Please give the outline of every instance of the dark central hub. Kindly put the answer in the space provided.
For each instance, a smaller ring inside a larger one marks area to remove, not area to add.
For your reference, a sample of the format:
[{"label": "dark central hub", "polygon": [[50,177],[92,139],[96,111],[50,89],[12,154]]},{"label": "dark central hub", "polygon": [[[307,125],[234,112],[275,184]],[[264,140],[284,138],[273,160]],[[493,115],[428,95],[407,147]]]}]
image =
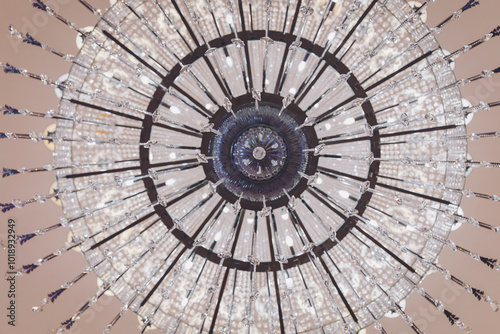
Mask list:
[{"label": "dark central hub", "polygon": [[217,188],[217,192],[232,204],[241,197],[241,207],[257,211],[263,208],[263,195],[265,195],[266,205],[275,208],[286,205],[288,201],[287,195],[298,197],[307,187],[306,181],[301,176],[301,172],[310,175],[316,173],[317,158],[308,150],[317,146],[317,135],[312,127],[299,127],[304,121],[306,117],[303,111],[293,103],[280,114],[283,96],[264,93],[257,109],[251,94],[243,95],[232,100],[234,115],[221,108],[210,120],[218,134],[205,132],[202,141],[202,153],[208,156],[216,157],[203,166],[208,179],[214,183],[223,180]]},{"label": "dark central hub", "polygon": [[252,127],[245,131],[237,138],[232,147],[233,156],[235,168],[246,177],[252,180],[259,181],[265,181],[273,178],[285,167],[287,158],[287,147],[285,142],[278,132],[267,126]]}]

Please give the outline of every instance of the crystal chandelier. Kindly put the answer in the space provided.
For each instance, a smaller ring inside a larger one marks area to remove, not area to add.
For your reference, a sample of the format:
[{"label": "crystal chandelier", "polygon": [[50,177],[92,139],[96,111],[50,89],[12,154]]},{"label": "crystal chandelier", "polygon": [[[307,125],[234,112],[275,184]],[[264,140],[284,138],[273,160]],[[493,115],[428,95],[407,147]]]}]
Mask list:
[{"label": "crystal chandelier", "polygon": [[404,309],[403,302],[413,291],[466,334],[472,329],[453,312],[453,307],[422,288],[421,283],[429,272],[436,272],[497,312],[500,304],[437,261],[444,247],[493,269],[500,270],[496,260],[454,243],[450,234],[460,223],[479,227],[478,233],[500,232],[500,228],[464,215],[459,206],[463,195],[498,202],[500,197],[464,189],[465,178],[472,169],[499,168],[499,163],[475,161],[467,153],[468,141],[499,137],[499,132],[468,134],[465,127],[471,115],[497,107],[500,102],[483,102],[469,106],[463,104],[460,87],[495,76],[500,68],[481,71],[472,77],[456,80],[452,61],[500,35],[500,26],[453,52],[444,52],[435,36],[480,3],[473,0],[457,5],[439,25],[428,27],[421,16],[432,7],[432,0],[409,4],[406,0],[328,0],[262,1],[120,0],[107,11],[98,10],[90,1],[74,0],[75,5],[95,16],[98,22],[90,31],[80,27],[40,0],[31,0],[33,6],[78,34],[82,45],[77,55],[68,54],[10,25],[11,38],[43,50],[73,65],[67,78],[58,80],[20,67],[12,61],[1,63],[4,72],[50,85],[62,92],[58,109],[43,113],[5,104],[2,114],[53,119],[58,125],[53,133],[0,133],[2,140],[54,143],[54,163],[41,167],[3,168],[3,177],[30,177],[24,174],[52,171],[58,182],[54,192],[1,204],[4,213],[58,198],[64,211],[58,222],[48,222],[48,227],[17,236],[19,247],[60,229],[69,229],[73,239],[65,246],[20,267],[13,274],[23,280],[39,267],[51,264],[71,250],[79,248],[89,265],[77,269],[73,278],[50,292],[33,311],[40,311],[77,288],[79,281],[95,272],[101,283],[97,292],[60,323],[56,333],[70,332],[89,309],[110,291],[124,305],[101,332],[109,333],[126,312],[134,312],[141,318],[139,333],[155,328],[167,333],[357,333],[370,326],[380,333],[387,333],[379,319],[392,312],[405,320],[409,332],[424,333]]}]

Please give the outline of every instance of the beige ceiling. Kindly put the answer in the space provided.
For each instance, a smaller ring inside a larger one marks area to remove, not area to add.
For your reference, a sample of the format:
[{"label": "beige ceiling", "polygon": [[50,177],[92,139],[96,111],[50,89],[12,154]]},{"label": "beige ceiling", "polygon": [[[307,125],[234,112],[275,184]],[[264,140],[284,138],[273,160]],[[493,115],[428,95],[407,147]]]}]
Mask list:
[{"label": "beige ceiling", "polygon": [[[86,263],[81,254],[71,252],[41,267],[28,277],[17,278],[17,322],[15,328],[7,326],[5,315],[7,304],[7,283],[0,281],[0,334],[47,333],[72,315],[96,290],[96,278],[93,274],[86,277],[75,288],[61,296],[55,304],[48,305],[43,313],[31,313],[31,307],[39,304],[47,293],[57,289],[59,285],[73,278]],[[0,0],[0,61],[27,68],[36,73],[45,73],[54,79],[68,72],[70,65],[37,48],[18,44],[8,37],[8,23],[67,53],[76,53],[75,34],[55,20],[32,8],[27,0]],[[486,303],[477,301],[462,289],[447,281],[440,274],[431,274],[422,285],[430,294],[442,300],[449,310],[458,315],[479,334],[499,334],[500,314],[492,312]],[[482,0],[480,6],[466,13],[456,22],[451,23],[438,37],[444,49],[452,51],[492,30],[499,21],[500,0]],[[26,78],[0,73],[0,105],[6,104],[41,112],[57,108],[58,101],[52,88]],[[500,273],[493,271],[463,254],[444,249],[439,263],[473,286],[483,289],[494,299],[500,299]],[[36,167],[52,163],[52,153],[41,143],[0,140],[0,167]],[[17,233],[22,234],[57,223],[61,208],[49,202],[43,205],[35,204],[0,216],[0,236],[5,237],[7,219],[11,217],[17,221]],[[37,193],[46,194],[55,179],[51,172],[28,175],[20,175],[0,180],[0,203],[10,202],[14,198],[28,198]],[[413,294],[408,300],[407,312],[425,333],[462,333],[457,327],[451,327],[444,315],[436,313],[435,309],[419,295]],[[456,65],[457,78],[469,77],[485,69],[500,67],[500,37],[458,59]],[[468,226],[464,226],[451,235],[456,243],[487,257],[500,257],[500,235]],[[106,296],[82,317],[70,333],[99,333],[119,311],[122,304],[112,297]],[[65,245],[68,232],[62,229],[31,241],[28,246],[17,246],[17,265],[29,263]],[[462,89],[463,97],[475,104],[481,100],[488,102],[500,100],[500,74],[488,80],[481,81]],[[477,199],[464,199],[462,206],[466,215],[494,225],[500,225],[500,204]],[[500,194],[500,169],[477,169],[468,177],[466,188],[488,194]],[[0,132],[42,132],[52,121],[16,116],[2,116],[0,120]],[[72,20],[80,27],[95,24],[94,18],[73,0],[46,0],[48,4]],[[470,152],[474,160],[500,161],[499,139],[488,139],[470,143]],[[478,113],[468,128],[469,133],[500,131],[500,107],[489,112]],[[465,4],[466,0],[438,0],[429,7],[428,24],[432,27],[461,5]],[[113,333],[137,333],[138,320],[133,313],[129,313],[113,328]],[[382,320],[388,333],[409,334],[410,330],[401,318]],[[92,4],[103,9],[109,6],[109,0],[91,0]],[[6,252],[0,252],[0,273],[6,269]],[[367,333],[379,333],[371,327]]]}]

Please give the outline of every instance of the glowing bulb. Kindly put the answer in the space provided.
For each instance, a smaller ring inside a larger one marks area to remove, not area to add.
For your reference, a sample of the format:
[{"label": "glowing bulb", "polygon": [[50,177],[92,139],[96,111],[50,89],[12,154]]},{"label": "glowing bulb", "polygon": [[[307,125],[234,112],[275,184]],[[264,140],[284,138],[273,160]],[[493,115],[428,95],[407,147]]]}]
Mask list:
[{"label": "glowing bulb", "polygon": [[148,84],[152,83],[154,82],[147,77],[143,75],[141,75],[140,78],[141,82],[146,85],[150,85]]},{"label": "glowing bulb", "polygon": [[192,261],[188,261],[186,262],[184,267],[186,271],[190,270],[193,266],[193,262]]},{"label": "glowing bulb", "polygon": [[343,123],[346,125],[350,125],[354,124],[355,120],[354,118],[350,117],[346,119]]},{"label": "glowing bulb", "polygon": [[346,199],[349,198],[349,194],[348,192],[344,190],[341,190],[340,189],[339,194],[341,197]]},{"label": "glowing bulb", "polygon": [[305,61],[301,61],[299,65],[298,66],[298,71],[300,72],[304,70],[306,66],[306,62]]}]

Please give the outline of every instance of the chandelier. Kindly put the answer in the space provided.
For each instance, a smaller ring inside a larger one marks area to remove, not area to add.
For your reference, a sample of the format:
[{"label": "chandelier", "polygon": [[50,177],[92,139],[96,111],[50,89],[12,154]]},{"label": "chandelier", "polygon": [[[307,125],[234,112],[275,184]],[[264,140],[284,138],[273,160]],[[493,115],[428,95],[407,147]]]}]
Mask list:
[{"label": "chandelier", "polygon": [[447,247],[467,261],[477,261],[492,269],[500,270],[493,253],[481,255],[453,241],[451,232],[466,223],[478,228],[477,234],[500,232],[500,227],[464,215],[459,206],[463,196],[498,202],[500,197],[465,189],[465,178],[472,169],[499,168],[499,163],[473,160],[467,152],[468,141],[499,137],[499,132],[467,133],[466,126],[472,116],[500,105],[490,101],[465,106],[460,90],[464,85],[494,77],[500,68],[483,70],[470,77],[457,80],[453,71],[454,60],[500,35],[500,28],[493,28],[455,51],[444,52],[435,36],[480,3],[465,0],[437,25],[429,28],[423,17],[434,1],[376,0],[268,0],[262,1],[120,0],[103,12],[86,0],[74,0],[74,5],[95,16],[98,23],[91,29],[84,29],[41,0],[32,0],[32,6],[78,35],[81,47],[75,56],[11,25],[10,36],[72,65],[68,76],[58,79],[20,67],[13,59],[1,64],[4,72],[52,86],[61,94],[58,110],[32,111],[5,103],[2,114],[56,120],[55,131],[20,133],[0,132],[0,138],[15,145],[22,139],[54,145],[54,161],[42,167],[3,167],[2,178],[29,178],[31,173],[54,172],[58,183],[51,192],[1,203],[1,210],[8,215],[36,203],[61,201],[63,212],[60,219],[42,228],[16,236],[19,251],[50,233],[68,228],[72,237],[66,245],[7,272],[6,279],[26,280],[41,266],[53,266],[71,250],[79,250],[89,264],[84,268],[65,268],[75,273],[71,280],[57,283],[33,311],[40,312],[78,288],[80,280],[95,273],[100,281],[97,292],[64,318],[54,333],[70,333],[82,318],[106,294],[112,293],[123,305],[101,333],[114,333],[116,323],[127,313],[136,313],[140,319],[139,334],[154,328],[169,333],[358,333],[368,327],[382,333],[388,333],[379,319],[394,313],[405,321],[408,332],[424,333],[405,310],[405,300],[413,292],[465,334],[473,329],[445,302],[420,285],[429,273],[435,273],[497,312],[500,304],[482,290],[448,269],[437,257]]}]

